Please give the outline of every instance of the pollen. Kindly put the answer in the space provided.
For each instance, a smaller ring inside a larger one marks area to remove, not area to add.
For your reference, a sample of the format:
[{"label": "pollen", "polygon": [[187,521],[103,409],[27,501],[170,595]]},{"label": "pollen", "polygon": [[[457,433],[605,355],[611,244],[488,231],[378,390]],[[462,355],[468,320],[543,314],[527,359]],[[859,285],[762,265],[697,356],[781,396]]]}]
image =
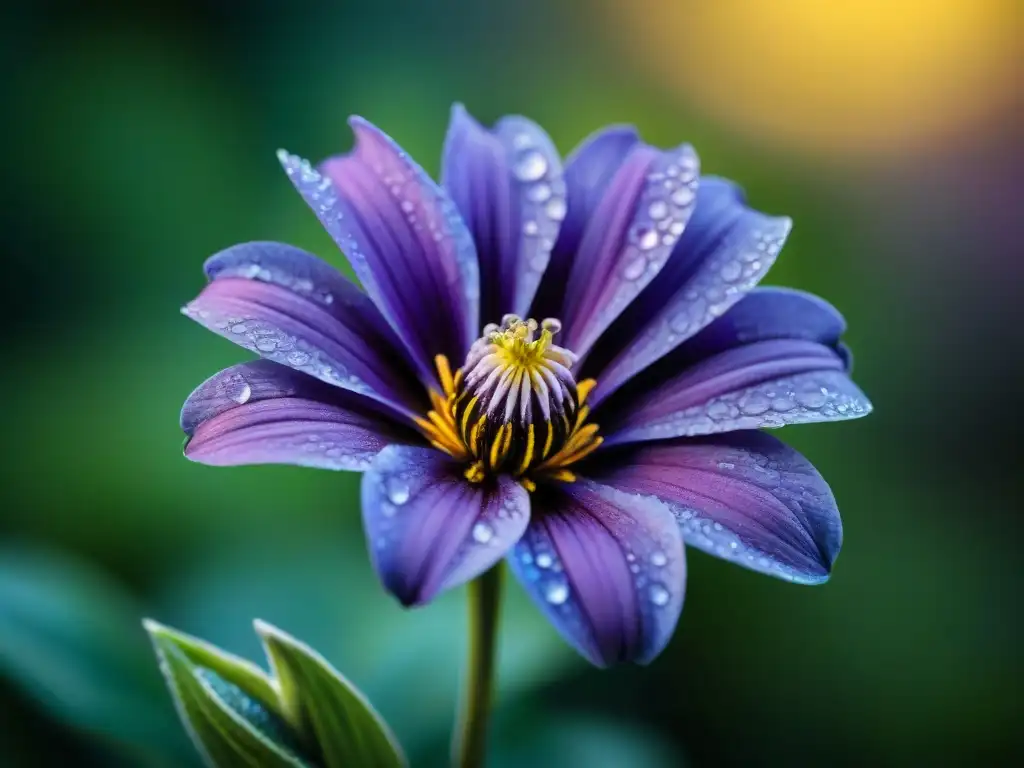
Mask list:
[{"label": "pollen", "polygon": [[594,451],[602,442],[597,425],[586,421],[590,411],[584,402],[595,383],[592,379],[576,382],[571,369],[578,359],[574,353],[553,343],[562,326],[558,320],[524,320],[515,315],[506,315],[500,325],[490,323],[471,347],[463,366],[453,373],[447,358],[439,355],[435,359],[441,391],[430,391],[432,410],[416,422],[435,447],[466,463],[465,477],[473,483],[499,473],[515,476],[529,490],[534,490],[538,479],[572,482],[576,477],[568,468]]}]

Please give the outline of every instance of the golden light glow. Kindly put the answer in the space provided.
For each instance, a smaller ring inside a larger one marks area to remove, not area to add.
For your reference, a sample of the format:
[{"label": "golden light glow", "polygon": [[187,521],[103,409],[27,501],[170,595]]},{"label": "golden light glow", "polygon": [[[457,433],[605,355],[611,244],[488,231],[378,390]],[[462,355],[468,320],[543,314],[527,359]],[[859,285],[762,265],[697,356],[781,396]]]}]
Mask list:
[{"label": "golden light glow", "polygon": [[862,155],[904,152],[967,128],[1020,96],[1024,41],[1024,2],[1013,0],[604,0],[610,33],[620,39],[631,56],[707,114],[761,139],[804,149]]}]

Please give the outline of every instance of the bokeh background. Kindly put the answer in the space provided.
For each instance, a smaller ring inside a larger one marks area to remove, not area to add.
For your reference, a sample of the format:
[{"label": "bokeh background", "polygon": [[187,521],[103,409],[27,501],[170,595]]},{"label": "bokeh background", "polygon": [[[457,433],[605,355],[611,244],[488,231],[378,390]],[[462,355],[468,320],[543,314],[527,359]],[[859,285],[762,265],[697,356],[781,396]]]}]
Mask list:
[{"label": "bokeh background", "polygon": [[768,282],[818,291],[846,313],[858,380],[877,405],[871,418],[851,423],[787,428],[782,435],[814,461],[831,483],[843,513],[847,543],[829,585],[797,588],[691,552],[688,599],[677,635],[656,664],[598,673],[570,652],[514,586],[506,609],[493,765],[608,767],[999,764],[1021,752],[1021,541],[1022,232],[1022,4],[1017,0],[713,0],[324,3],[152,1],[129,10],[102,3],[15,2],[0,11],[4,134],[3,477],[0,492],[0,765],[196,766],[175,717],[139,622],[146,615],[255,658],[260,652],[250,621],[260,616],[311,642],[366,691],[403,739],[415,766],[444,765],[464,643],[463,595],[457,591],[423,611],[403,612],[378,588],[362,545],[355,476],[284,467],[210,469],[182,459],[177,409],[196,383],[247,355],[177,313],[202,286],[202,259],[229,244],[258,238],[293,242],[341,266],[343,259],[286,180],[273,154],[279,146],[315,159],[349,148],[348,114],[362,114],[385,129],[434,172],[452,101],[461,101],[484,122],[518,112],[542,122],[563,152],[603,123],[632,121],[654,144],[695,143],[706,170],[740,179],[761,209],[794,217],[795,229]]}]

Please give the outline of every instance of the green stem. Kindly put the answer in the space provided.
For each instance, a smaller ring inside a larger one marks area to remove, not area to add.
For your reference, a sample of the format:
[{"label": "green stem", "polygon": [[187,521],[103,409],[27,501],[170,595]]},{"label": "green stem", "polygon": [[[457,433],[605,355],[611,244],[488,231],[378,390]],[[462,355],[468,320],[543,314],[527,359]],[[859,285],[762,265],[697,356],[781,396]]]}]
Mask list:
[{"label": "green stem", "polygon": [[503,573],[501,563],[468,584],[469,630],[469,653],[465,692],[453,749],[454,765],[458,768],[482,768],[485,760],[487,730],[495,680],[496,652]]}]

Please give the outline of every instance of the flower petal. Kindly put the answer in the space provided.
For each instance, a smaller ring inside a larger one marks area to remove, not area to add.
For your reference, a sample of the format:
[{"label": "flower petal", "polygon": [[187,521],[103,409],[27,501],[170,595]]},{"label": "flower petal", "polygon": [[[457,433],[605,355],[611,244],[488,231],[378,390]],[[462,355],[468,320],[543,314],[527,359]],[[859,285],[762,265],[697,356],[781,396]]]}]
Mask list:
[{"label": "flower petal", "polygon": [[300,249],[278,243],[247,243],[230,248],[208,259],[205,269],[212,282],[184,310],[185,314],[211,330],[264,357],[303,372],[334,385],[375,399],[397,412],[411,417],[424,411],[425,397],[393,336],[368,298],[330,266]]},{"label": "flower petal", "polygon": [[592,396],[596,405],[636,374],[674,349],[728,310],[759,282],[775,260],[791,228],[791,220],[784,217],[771,217],[749,208],[739,187],[723,179],[703,176],[697,198],[696,210],[679,243],[659,276],[623,314],[602,341],[586,375],[596,376],[599,383]]},{"label": "flower petal", "polygon": [[564,288],[565,298],[560,317],[563,323],[563,345],[583,356],[602,333],[663,267],[685,227],[695,206],[698,159],[691,146],[685,145],[670,151],[659,151],[647,145],[637,144],[626,156],[587,221]]},{"label": "flower petal", "polygon": [[629,661],[647,663],[661,652],[674,631],[682,606],[685,583],[685,560],[679,529],[669,509],[658,499],[631,494],[588,480],[580,480],[572,484],[539,487],[532,497],[533,513],[528,530],[509,557],[511,567],[530,595],[569,643],[595,665],[604,666]]},{"label": "flower petal", "polygon": [[332,387],[306,375],[269,361],[261,360],[238,365],[216,374],[198,387],[189,397],[182,409],[181,426],[189,436],[184,452],[190,460],[217,466],[277,463],[330,469],[363,470],[383,447],[396,441],[422,442],[416,431],[400,425],[379,411],[379,404],[358,394]]},{"label": "flower petal", "polygon": [[641,141],[637,132],[633,126],[611,126],[594,133],[580,144],[570,155],[565,163],[564,178],[567,191],[567,213],[529,316],[540,318],[561,316],[566,284],[586,226],[612,179],[627,155]]},{"label": "flower petal", "polygon": [[832,350],[814,342],[791,340],[772,340],[754,343],[720,353],[665,381],[654,368],[649,378],[663,383],[647,388],[643,379],[618,393],[595,414],[606,437],[605,445],[760,428],[780,427],[789,424],[850,419],[866,415],[871,409],[871,403],[845,373],[843,359]]},{"label": "flower petal", "polygon": [[606,456],[609,473],[599,475],[602,481],[629,492],[655,495],[669,507],[678,520],[686,543],[715,556],[756,571],[798,583],[815,584],[826,581],[842,544],[842,526],[834,498],[824,479],[802,455],[770,435],[752,430],[696,440],[682,439],[629,447]]},{"label": "flower petal", "polygon": [[506,312],[526,316],[545,268],[562,220],[566,214],[566,197],[560,157],[549,137],[538,125],[522,117],[511,116],[501,119],[490,132],[469,115],[461,104],[454,106],[445,144],[442,183],[459,209],[475,240],[480,265],[481,318],[496,323]]},{"label": "flower petal", "polygon": [[460,361],[478,332],[479,277],[475,248],[469,232],[449,197],[394,141],[367,121],[354,117],[350,121],[357,143],[349,154],[327,159],[316,172],[307,162],[281,151],[280,159],[293,183],[347,256],[361,283],[417,361],[426,381],[434,381],[434,356],[439,353]]},{"label": "flower petal", "polygon": [[390,446],[380,453],[362,480],[362,499],[364,526],[374,566],[387,590],[406,606],[426,603],[442,590],[462,584],[490,568],[518,541],[529,521],[530,496],[520,484],[506,475],[480,484],[468,482],[463,475],[464,467],[437,450],[405,446]]},{"label": "flower petal", "polygon": [[674,366],[677,370],[732,348],[760,341],[783,339],[814,341],[839,351],[840,345],[839,339],[846,330],[846,323],[841,314],[828,302],[812,294],[793,289],[777,287],[765,287],[754,289],[723,315],[672,352]]}]

